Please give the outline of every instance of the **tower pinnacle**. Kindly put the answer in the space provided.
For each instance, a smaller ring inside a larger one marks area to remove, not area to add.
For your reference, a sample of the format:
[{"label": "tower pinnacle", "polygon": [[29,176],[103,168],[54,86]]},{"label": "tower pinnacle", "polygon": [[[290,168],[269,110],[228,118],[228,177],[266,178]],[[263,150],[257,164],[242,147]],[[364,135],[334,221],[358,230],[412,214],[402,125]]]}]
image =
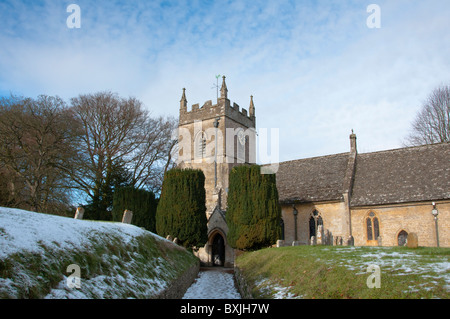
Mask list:
[{"label": "tower pinnacle", "polygon": [[250,96],[251,100],[250,98],[249,114],[250,117],[255,116],[255,109],[253,101],[253,97],[252,95]]},{"label": "tower pinnacle", "polygon": [[221,95],[220,98],[225,98],[225,99],[227,98],[227,94],[228,90],[225,82],[225,76],[221,77],[223,78],[222,85],[220,91]]},{"label": "tower pinnacle", "polygon": [[180,109],[187,111],[187,101],[185,93],[185,88],[183,88],[183,91],[182,96],[180,102]]}]

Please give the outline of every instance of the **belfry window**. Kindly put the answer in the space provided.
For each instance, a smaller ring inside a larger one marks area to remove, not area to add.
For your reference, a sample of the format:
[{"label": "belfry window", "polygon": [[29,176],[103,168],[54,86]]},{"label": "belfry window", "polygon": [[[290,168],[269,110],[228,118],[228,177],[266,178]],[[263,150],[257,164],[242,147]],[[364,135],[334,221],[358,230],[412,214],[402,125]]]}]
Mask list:
[{"label": "belfry window", "polygon": [[366,220],[366,221],[367,241],[373,240],[377,240],[380,235],[379,226],[379,221],[374,212],[370,212]]},{"label": "belfry window", "polygon": [[196,157],[198,158],[202,158],[206,157],[206,134],[203,132],[202,132],[198,134],[196,141],[196,146],[195,144],[196,152]]}]

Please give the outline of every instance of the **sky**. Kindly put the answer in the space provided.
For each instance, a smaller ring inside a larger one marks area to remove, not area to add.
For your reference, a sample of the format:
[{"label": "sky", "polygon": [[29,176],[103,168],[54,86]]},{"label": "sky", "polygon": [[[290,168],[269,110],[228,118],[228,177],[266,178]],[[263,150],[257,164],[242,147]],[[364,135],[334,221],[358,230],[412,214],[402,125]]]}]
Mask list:
[{"label": "sky", "polygon": [[[330,1],[283,0],[251,1],[36,1],[0,1],[0,95],[14,94],[35,97],[40,94],[57,95],[69,102],[72,96],[108,90],[125,97],[132,96],[141,100],[153,116],[178,116],[182,88],[186,88],[188,106],[216,99],[216,74],[225,75],[229,100],[248,110],[251,94],[255,104],[257,129],[279,130],[279,160],[283,161],[346,152],[350,149],[349,135],[353,129],[357,136],[358,152],[362,153],[402,147],[413,120],[424,101],[435,87],[450,84],[450,0]],[[80,28],[69,28],[67,21],[75,11],[66,10],[71,3],[80,7]],[[376,4],[379,10],[367,10],[370,4]],[[379,27],[371,27],[376,21]]]}]

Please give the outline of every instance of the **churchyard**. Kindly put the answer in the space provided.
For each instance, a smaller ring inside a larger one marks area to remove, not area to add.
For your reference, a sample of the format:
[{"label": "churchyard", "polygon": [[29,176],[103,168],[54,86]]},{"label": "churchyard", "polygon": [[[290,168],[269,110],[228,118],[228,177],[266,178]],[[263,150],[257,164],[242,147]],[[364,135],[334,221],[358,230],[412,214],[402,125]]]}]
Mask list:
[{"label": "churchyard", "polygon": [[364,298],[386,298],[390,299],[403,298],[439,298],[446,299],[450,298],[450,248],[440,248],[372,247],[320,246],[296,246],[292,247],[269,248],[244,254],[236,258],[236,264],[245,277],[255,298],[304,298],[308,299],[329,298]]}]

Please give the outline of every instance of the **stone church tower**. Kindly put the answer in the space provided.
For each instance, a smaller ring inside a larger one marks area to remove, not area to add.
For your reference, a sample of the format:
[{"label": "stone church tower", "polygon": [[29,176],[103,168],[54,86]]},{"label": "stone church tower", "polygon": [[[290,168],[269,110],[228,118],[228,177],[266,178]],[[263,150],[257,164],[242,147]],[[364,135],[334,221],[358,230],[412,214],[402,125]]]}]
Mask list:
[{"label": "stone church tower", "polygon": [[197,255],[203,264],[211,266],[215,265],[230,267],[234,264],[234,253],[232,248],[228,245],[227,238],[228,229],[225,218],[227,205],[228,181],[229,173],[234,166],[252,163],[256,163],[255,130],[256,125],[255,110],[252,95],[250,99],[249,112],[245,109],[240,109],[236,103],[230,104],[224,75],[217,103],[213,105],[211,100],[205,102],[202,108],[197,104],[192,105],[192,110],[188,112],[185,88],[183,91],[180,104],[179,127],[178,131],[179,149],[178,167],[200,169],[205,173],[206,208],[208,235],[208,241],[205,247],[200,248]]}]

